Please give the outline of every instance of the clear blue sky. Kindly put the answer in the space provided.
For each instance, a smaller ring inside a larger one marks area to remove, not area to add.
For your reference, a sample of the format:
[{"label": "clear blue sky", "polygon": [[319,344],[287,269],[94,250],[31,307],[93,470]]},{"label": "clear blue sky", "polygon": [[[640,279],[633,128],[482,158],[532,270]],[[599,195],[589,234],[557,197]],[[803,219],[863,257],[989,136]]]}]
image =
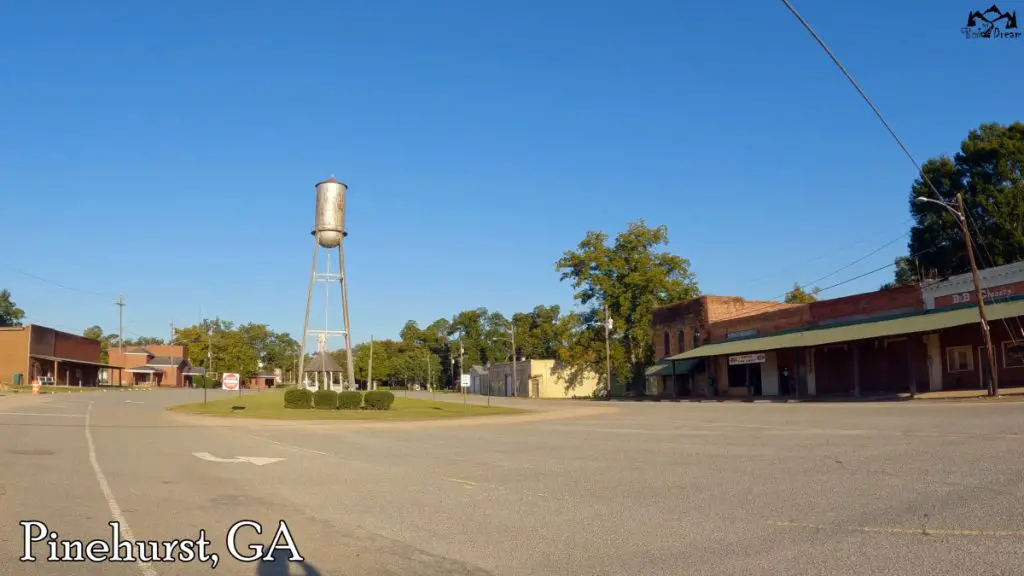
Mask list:
[{"label": "clear blue sky", "polygon": [[[478,305],[508,313],[543,303],[571,305],[571,288],[560,282],[553,262],[592,229],[616,233],[635,217],[670,227],[671,250],[690,259],[703,292],[769,299],[874,250],[908,229],[907,192],[916,173],[850,86],[780,2],[582,1],[383,0],[376,2],[116,2],[8,3],[0,20],[0,208],[6,233],[0,240],[0,283],[28,313],[28,320],[78,332],[93,323],[117,331],[116,294],[125,294],[127,335],[168,335],[169,323],[194,323],[201,315],[264,323],[299,334],[308,279],[315,183],[333,174],[350,186],[347,253],[354,339],[393,337],[407,318],[424,323]],[[796,6],[838,54],[919,159],[955,150],[966,133],[981,122],[1022,120],[1024,41],[967,41],[959,32],[977,1],[795,1]],[[906,249],[902,240],[821,284],[826,285],[889,263]],[[826,293],[833,296],[874,289],[892,276],[888,270]],[[1023,2],[999,2],[1000,7],[1024,12]]]}]

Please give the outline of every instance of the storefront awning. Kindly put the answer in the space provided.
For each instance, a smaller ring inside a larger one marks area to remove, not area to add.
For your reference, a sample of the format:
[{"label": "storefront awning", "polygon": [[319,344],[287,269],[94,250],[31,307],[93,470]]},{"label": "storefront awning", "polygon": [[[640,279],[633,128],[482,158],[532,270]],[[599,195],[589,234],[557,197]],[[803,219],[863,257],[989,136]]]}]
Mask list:
[{"label": "storefront awning", "polygon": [[703,358],[692,358],[684,360],[678,360],[674,362],[675,366],[673,368],[673,362],[669,361],[663,361],[650,367],[645,371],[645,375],[649,377],[658,376],[668,376],[689,374],[702,362]]},{"label": "storefront awning", "polygon": [[[980,323],[977,307],[971,306],[954,310],[926,313],[905,317],[833,327],[819,328],[797,332],[706,345],[662,360],[681,360],[791,348],[808,347],[865,339],[935,331],[950,327]],[[990,323],[1000,319],[1024,315],[1024,299],[1008,302],[986,305],[986,315]]]},{"label": "storefront awning", "polygon": [[58,357],[45,355],[31,354],[31,358],[53,361],[73,363],[100,367],[121,369],[123,367],[110,364],[97,362],[87,361],[72,358]]}]

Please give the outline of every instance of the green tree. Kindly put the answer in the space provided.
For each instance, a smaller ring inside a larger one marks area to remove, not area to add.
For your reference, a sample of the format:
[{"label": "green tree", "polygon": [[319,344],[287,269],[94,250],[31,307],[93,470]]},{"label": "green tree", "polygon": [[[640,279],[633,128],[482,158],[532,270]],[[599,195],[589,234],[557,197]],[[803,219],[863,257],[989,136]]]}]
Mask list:
[{"label": "green tree", "polygon": [[602,306],[607,305],[614,327],[612,348],[622,349],[613,356],[613,372],[634,390],[643,390],[645,385],[644,369],[653,359],[651,320],[653,307],[691,299],[700,293],[687,259],[658,250],[668,244],[668,232],[666,226],[650,227],[641,219],[632,223],[608,245],[608,236],[602,232],[590,231],[575,250],[568,251],[556,262],[556,269],[561,272],[561,280],[571,280],[575,299],[589,310],[571,320],[570,327],[581,341],[572,348],[566,359],[578,369],[587,368],[603,376],[603,350],[596,350],[598,340],[603,342],[604,331]]},{"label": "green tree", "polygon": [[[976,248],[984,264],[998,266],[1024,259],[1024,122],[1008,124],[986,123],[971,131],[954,157],[941,156],[923,163],[922,170],[946,202],[954,202],[957,194],[962,194]],[[937,199],[923,179],[919,177],[911,186],[910,209],[915,222],[911,229],[910,254],[917,256],[921,272],[926,277],[941,277],[968,272],[969,264],[960,227],[949,211],[933,203],[915,203],[917,197]],[[911,273],[916,280],[916,269],[897,267],[896,275]]]},{"label": "green tree", "polygon": [[897,287],[917,284],[919,281],[915,263],[908,257],[902,256],[896,258],[894,262],[895,270],[893,281],[882,285],[880,289],[891,289]]},{"label": "green tree", "polygon": [[798,283],[794,283],[794,287],[785,296],[784,302],[787,304],[806,304],[816,302],[821,289],[817,287],[813,288],[810,292],[805,291]]},{"label": "green tree", "polygon": [[100,362],[107,363],[109,358],[108,349],[110,340],[105,336],[102,327],[97,325],[93,325],[83,331],[83,336],[90,339],[95,340],[100,342],[101,348]]},{"label": "green tree", "polygon": [[6,288],[0,291],[0,327],[18,327],[22,325],[22,321],[26,313],[20,308],[16,304],[13,300],[11,294]]}]

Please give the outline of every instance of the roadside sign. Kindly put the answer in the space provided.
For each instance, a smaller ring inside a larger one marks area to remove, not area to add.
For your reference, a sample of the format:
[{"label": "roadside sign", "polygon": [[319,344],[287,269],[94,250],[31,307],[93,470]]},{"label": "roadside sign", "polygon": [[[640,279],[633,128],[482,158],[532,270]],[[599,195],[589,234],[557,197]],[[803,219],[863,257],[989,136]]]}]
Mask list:
[{"label": "roadside sign", "polygon": [[467,374],[463,374],[460,379],[460,383],[462,388],[469,388],[471,384],[471,376]]},{"label": "roadside sign", "polygon": [[757,354],[750,354],[731,356],[729,358],[729,364],[734,365],[753,364],[764,363],[766,360],[766,353],[759,353]]},{"label": "roadside sign", "polygon": [[239,389],[239,374],[235,373],[224,373],[222,377],[222,388],[225,390],[229,390],[233,391]]}]

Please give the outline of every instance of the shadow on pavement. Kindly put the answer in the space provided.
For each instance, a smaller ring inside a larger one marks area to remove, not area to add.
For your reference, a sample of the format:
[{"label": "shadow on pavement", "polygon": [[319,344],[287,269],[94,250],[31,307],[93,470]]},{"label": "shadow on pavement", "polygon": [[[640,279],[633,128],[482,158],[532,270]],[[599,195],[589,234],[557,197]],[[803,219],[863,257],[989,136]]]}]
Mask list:
[{"label": "shadow on pavement", "polygon": [[325,576],[310,564],[304,561],[300,562],[289,562],[287,551],[276,550],[273,561],[260,561],[256,571],[257,576],[291,576],[295,575],[310,576]]}]

